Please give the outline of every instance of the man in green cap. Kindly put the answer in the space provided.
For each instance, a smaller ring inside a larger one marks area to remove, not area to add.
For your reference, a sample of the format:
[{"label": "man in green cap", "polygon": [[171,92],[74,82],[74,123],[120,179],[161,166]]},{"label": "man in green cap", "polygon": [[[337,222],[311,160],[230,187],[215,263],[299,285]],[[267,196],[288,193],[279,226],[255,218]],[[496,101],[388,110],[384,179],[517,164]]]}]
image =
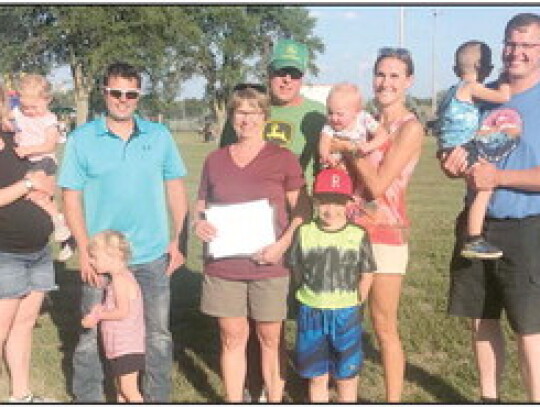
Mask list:
[{"label": "man in green cap", "polygon": [[[270,118],[265,128],[265,138],[270,141],[275,142],[289,149],[298,156],[306,178],[311,179],[318,168],[317,146],[321,130],[325,122],[325,106],[321,103],[303,97],[300,93],[308,63],[309,53],[306,45],[289,39],[280,39],[274,45],[268,69],[269,77],[269,88],[271,100],[271,109]],[[227,123],[224,128],[220,142],[220,148],[236,142],[236,136],[231,125]]]}]

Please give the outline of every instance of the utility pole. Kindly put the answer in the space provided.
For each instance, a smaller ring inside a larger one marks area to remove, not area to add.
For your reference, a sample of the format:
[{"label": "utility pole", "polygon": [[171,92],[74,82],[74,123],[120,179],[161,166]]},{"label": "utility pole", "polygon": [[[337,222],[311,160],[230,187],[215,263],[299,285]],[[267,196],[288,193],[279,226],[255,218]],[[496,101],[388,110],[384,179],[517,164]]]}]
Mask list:
[{"label": "utility pole", "polygon": [[405,11],[403,6],[400,7],[399,30],[399,47],[404,47],[404,42],[405,44],[404,38],[405,18]]},{"label": "utility pole", "polygon": [[432,92],[431,109],[432,117],[435,117],[437,104],[436,97],[437,99],[436,82],[436,40],[437,18],[437,10],[433,8],[432,12],[433,16],[433,22],[432,45]]}]

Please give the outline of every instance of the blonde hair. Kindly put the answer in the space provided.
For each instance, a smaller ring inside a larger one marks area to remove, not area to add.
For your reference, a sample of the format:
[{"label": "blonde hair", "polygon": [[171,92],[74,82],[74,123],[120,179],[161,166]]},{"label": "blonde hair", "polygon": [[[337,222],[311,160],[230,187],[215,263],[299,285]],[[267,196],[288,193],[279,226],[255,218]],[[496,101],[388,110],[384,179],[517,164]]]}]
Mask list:
[{"label": "blonde hair", "polygon": [[21,97],[36,97],[49,99],[52,98],[52,91],[50,82],[43,76],[38,74],[25,74],[20,80],[18,88],[18,92]]},{"label": "blonde hair", "polygon": [[9,104],[7,91],[2,83],[0,83],[0,121],[2,121],[9,118]]},{"label": "blonde hair", "polygon": [[131,256],[131,250],[130,245],[128,241],[124,235],[120,232],[112,230],[105,230],[94,235],[91,239],[88,244],[88,251],[91,253],[97,250],[98,245],[102,244],[106,251],[118,251],[122,257],[124,261],[128,262]]},{"label": "blonde hair", "polygon": [[262,92],[252,87],[247,87],[242,89],[234,91],[230,99],[227,107],[229,115],[231,118],[234,112],[244,101],[248,103],[250,107],[259,108],[263,113],[266,121],[270,116],[270,99],[267,93]]},{"label": "blonde hair", "polygon": [[342,82],[337,84],[332,87],[327,97],[327,104],[329,103],[331,98],[337,95],[342,95],[350,100],[356,104],[358,109],[360,110],[362,106],[362,96],[358,86],[351,83],[346,82]]}]

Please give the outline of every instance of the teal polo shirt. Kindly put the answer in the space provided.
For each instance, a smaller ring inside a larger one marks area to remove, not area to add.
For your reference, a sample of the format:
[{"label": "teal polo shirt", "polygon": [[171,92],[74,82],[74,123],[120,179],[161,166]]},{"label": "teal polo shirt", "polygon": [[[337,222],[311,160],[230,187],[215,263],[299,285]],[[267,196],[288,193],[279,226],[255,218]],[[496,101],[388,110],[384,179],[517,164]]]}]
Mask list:
[{"label": "teal polo shirt", "polygon": [[58,184],[63,188],[82,191],[86,227],[90,236],[107,229],[117,230],[125,234],[131,244],[132,252],[131,264],[142,264],[150,262],[160,257],[166,252],[169,240],[168,211],[164,181],[186,176],[185,166],[169,130],[161,124],[144,120],[135,115],[135,130],[129,140],[125,141],[107,129],[105,118],[103,117],[78,127],[69,135],[61,167],[59,173]]}]

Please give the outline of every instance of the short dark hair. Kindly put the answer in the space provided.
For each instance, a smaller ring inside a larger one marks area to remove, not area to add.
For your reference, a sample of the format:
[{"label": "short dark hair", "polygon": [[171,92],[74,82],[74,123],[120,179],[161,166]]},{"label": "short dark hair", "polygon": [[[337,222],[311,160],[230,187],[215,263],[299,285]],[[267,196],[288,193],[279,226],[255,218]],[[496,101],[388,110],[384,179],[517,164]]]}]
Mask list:
[{"label": "short dark hair", "polygon": [[137,83],[137,88],[141,88],[142,80],[139,70],[133,66],[127,63],[121,62],[117,62],[110,64],[107,68],[103,78],[103,86],[107,86],[110,78],[115,77],[119,77],[127,79],[136,79]]},{"label": "short dark hair", "polygon": [[540,27],[540,15],[533,13],[520,13],[511,18],[508,22],[505,28],[504,35],[504,40],[508,39],[512,31],[516,30],[520,31],[521,28],[530,26],[534,24]]}]

